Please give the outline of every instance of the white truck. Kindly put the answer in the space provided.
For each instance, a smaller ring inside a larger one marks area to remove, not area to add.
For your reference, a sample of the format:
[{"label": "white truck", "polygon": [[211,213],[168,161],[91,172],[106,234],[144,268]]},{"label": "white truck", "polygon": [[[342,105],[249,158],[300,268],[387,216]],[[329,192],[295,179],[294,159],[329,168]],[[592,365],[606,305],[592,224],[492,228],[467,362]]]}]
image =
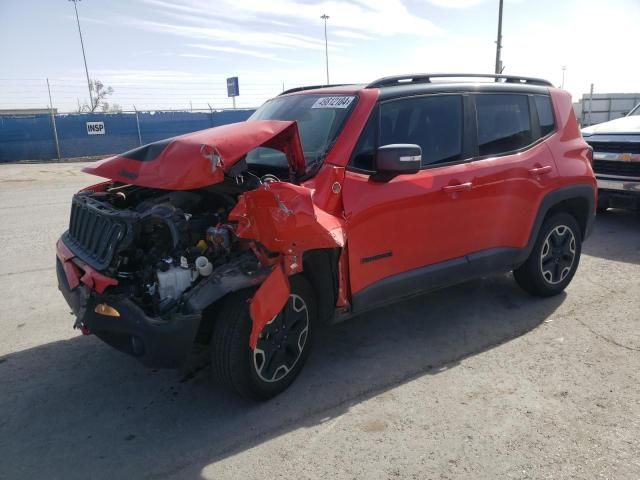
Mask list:
[{"label": "white truck", "polygon": [[640,210],[640,104],[639,104],[624,117],[595,125],[582,129],[582,134],[586,142],[593,148],[594,170],[597,179],[599,192],[598,210],[602,212],[609,208],[619,208]]}]

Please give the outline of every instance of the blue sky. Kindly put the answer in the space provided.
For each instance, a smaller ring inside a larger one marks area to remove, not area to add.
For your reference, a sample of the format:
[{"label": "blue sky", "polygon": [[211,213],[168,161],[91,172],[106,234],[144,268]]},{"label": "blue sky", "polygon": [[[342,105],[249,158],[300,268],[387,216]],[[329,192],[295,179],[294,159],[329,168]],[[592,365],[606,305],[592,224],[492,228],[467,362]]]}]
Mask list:
[{"label": "blue sky", "polygon": [[[112,100],[126,109],[165,108],[218,108],[232,105],[225,92],[225,77],[240,76],[239,106],[255,106],[287,87],[325,82],[323,23],[319,16],[328,13],[329,56],[331,83],[366,82],[381,76],[409,72],[492,72],[494,63],[498,0],[118,0],[108,1],[84,0],[78,3],[90,75],[115,89]],[[560,85],[563,65],[567,66],[565,87],[576,97],[586,92],[593,81],[597,92],[640,92],[640,66],[636,58],[640,20],[640,0],[505,0],[503,37],[505,73],[544,77]],[[0,0],[0,108],[47,106],[46,77],[51,81],[54,107],[69,111],[87,98],[85,77],[72,3],[64,0]]]}]

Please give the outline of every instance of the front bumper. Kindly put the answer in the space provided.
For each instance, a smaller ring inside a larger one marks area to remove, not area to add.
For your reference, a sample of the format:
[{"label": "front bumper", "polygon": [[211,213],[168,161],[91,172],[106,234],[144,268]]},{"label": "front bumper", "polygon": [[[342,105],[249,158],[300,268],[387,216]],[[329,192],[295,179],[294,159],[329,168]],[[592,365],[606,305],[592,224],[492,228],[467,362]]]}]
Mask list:
[{"label": "front bumper", "polygon": [[[174,314],[167,319],[149,316],[126,296],[99,293],[75,279],[69,279],[64,267],[64,263],[74,261],[71,259],[63,260],[59,254],[56,263],[56,268],[59,288],[77,318],[75,326],[83,326],[106,343],[123,352],[133,356],[147,366],[158,368],[176,368],[181,366],[188,357],[200,324],[201,314]],[[94,312],[98,303],[105,303],[118,310],[120,317],[107,316]],[[70,283],[76,285],[72,289]]]},{"label": "front bumper", "polygon": [[612,178],[611,177],[597,176],[598,190],[599,190],[598,199],[598,208],[610,208],[636,209],[640,208],[640,179]]}]

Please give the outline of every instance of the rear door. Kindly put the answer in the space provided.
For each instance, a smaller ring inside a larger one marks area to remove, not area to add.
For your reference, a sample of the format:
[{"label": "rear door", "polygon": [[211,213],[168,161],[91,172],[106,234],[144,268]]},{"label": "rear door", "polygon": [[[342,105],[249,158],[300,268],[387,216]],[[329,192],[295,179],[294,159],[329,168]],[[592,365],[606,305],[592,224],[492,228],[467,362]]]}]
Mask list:
[{"label": "rear door", "polygon": [[476,114],[477,144],[477,156],[467,164],[473,172],[471,190],[465,195],[474,214],[469,217],[469,234],[473,236],[473,242],[468,253],[483,252],[490,249],[516,249],[524,247],[527,243],[540,201],[553,183],[557,173],[556,166],[550,150],[543,140],[554,132],[554,120],[549,96],[514,93],[480,93],[473,96]]}]

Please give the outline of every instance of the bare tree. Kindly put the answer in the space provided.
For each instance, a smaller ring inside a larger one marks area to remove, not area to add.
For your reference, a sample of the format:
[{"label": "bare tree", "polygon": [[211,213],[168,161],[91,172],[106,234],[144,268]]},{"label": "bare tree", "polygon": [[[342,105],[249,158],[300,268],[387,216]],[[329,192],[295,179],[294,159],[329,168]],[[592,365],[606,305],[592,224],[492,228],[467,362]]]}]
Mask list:
[{"label": "bare tree", "polygon": [[[104,112],[110,111],[110,106],[107,100],[108,96],[112,95],[114,91],[112,87],[106,86],[99,80],[90,80],[90,89],[93,94],[93,102],[89,103],[85,102],[79,106],[79,112],[94,112],[99,109]],[[118,104],[114,104],[114,107],[119,108]]]}]

